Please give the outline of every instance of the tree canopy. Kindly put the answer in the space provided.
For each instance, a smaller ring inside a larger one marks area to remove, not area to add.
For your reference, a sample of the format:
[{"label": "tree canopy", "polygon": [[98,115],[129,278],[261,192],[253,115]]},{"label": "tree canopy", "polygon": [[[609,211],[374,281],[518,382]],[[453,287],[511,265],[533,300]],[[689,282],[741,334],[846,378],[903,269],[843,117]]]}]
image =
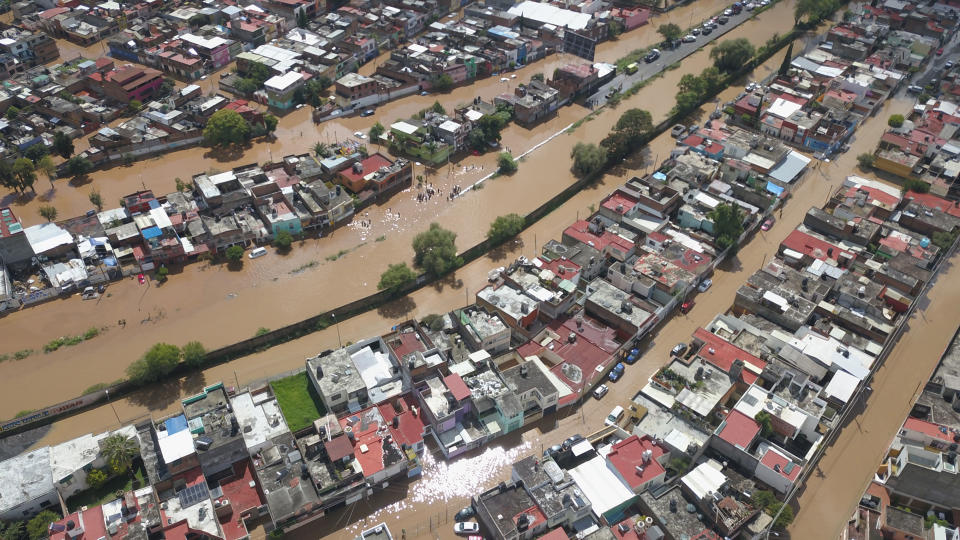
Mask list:
[{"label": "tree canopy", "polygon": [[905,119],[902,114],[892,114],[888,119],[888,126],[895,128],[899,128],[903,126]]},{"label": "tree canopy", "polygon": [[43,205],[38,208],[38,213],[45,219],[49,222],[55,221],[58,215],[58,212],[55,206],[49,205]]},{"label": "tree canopy", "polygon": [[417,275],[405,262],[396,264],[390,264],[387,270],[382,273],[379,282],[377,286],[378,290],[391,290],[396,289],[411,282],[416,279]]},{"label": "tree canopy", "polygon": [[225,255],[227,259],[230,263],[242,263],[243,259],[244,251],[243,247],[236,245],[226,248]]},{"label": "tree canopy", "polygon": [[274,237],[273,244],[278,250],[283,251],[287,251],[291,248],[293,241],[293,237],[289,231],[285,230],[280,230]]},{"label": "tree canopy", "polygon": [[65,170],[69,176],[76,177],[80,177],[89,173],[93,168],[93,164],[85,156],[80,155],[69,158],[66,162]]},{"label": "tree canopy", "polygon": [[455,241],[457,235],[453,232],[445,229],[437,223],[431,223],[428,230],[420,233],[413,239],[412,246],[415,254],[414,264],[433,276],[441,276],[452,270],[461,264],[462,260],[458,257]]},{"label": "tree canopy", "polygon": [[454,82],[451,76],[445,73],[440,75],[433,78],[431,82],[432,89],[439,92],[445,92],[453,87]]},{"label": "tree canopy", "polygon": [[673,23],[667,23],[659,25],[657,32],[663,36],[664,40],[669,41],[673,41],[682,37],[683,35],[683,30],[677,25]]},{"label": "tree canopy", "polygon": [[721,251],[729,247],[735,248],[740,236],[743,232],[743,211],[736,204],[720,203],[709,215],[714,224],[714,233],[717,245]]},{"label": "tree canopy", "polygon": [[525,222],[524,216],[514,213],[509,214],[497,217],[491,224],[486,234],[486,236],[491,245],[498,245],[520,233],[523,229]]},{"label": "tree canopy", "polygon": [[573,159],[573,171],[579,177],[583,178],[594,174],[600,171],[606,163],[607,159],[607,152],[604,148],[591,143],[577,142],[572,150],[571,155]]},{"label": "tree canopy", "polygon": [[720,71],[727,72],[732,72],[743,67],[752,58],[755,53],[755,49],[748,39],[744,38],[738,38],[736,39],[726,40],[720,43],[710,51],[710,58],[714,60],[715,65]]},{"label": "tree canopy", "polygon": [[251,126],[240,114],[235,111],[227,109],[221,109],[213,114],[208,121],[203,133],[205,141],[212,146],[225,146],[243,144],[249,139],[251,132]]},{"label": "tree canopy", "polygon": [[53,139],[53,149],[55,153],[66,159],[73,155],[74,151],[74,144],[71,138],[61,131],[55,131]]},{"label": "tree canopy", "polygon": [[144,383],[156,381],[168,374],[175,368],[179,361],[181,351],[177,346],[165,343],[156,343],[142,357],[130,364],[127,369],[127,374],[130,380],[139,383]]},{"label": "tree canopy", "polygon": [[140,453],[139,445],[134,438],[125,435],[120,433],[116,433],[105,438],[101,444],[101,453],[111,468],[116,473],[120,473],[128,470],[134,460]]},{"label": "tree canopy", "polygon": [[26,529],[27,534],[30,540],[37,540],[49,538],[49,525],[54,522],[60,519],[59,515],[49,510],[43,510],[38,514],[27,522]]},{"label": "tree canopy", "polygon": [[380,138],[386,131],[384,126],[378,121],[369,129],[369,136],[370,140],[379,144]]},{"label": "tree canopy", "polygon": [[206,348],[198,341],[191,341],[182,346],[183,361],[189,365],[196,367],[202,366],[206,359]]},{"label": "tree canopy", "polygon": [[16,160],[13,165],[13,175],[17,178],[20,191],[23,192],[28,188],[34,191],[34,184],[37,178],[34,164],[30,159],[23,157]]},{"label": "tree canopy", "polygon": [[517,171],[518,166],[511,153],[504,151],[499,154],[497,162],[498,164],[498,172],[505,174],[511,174]]}]

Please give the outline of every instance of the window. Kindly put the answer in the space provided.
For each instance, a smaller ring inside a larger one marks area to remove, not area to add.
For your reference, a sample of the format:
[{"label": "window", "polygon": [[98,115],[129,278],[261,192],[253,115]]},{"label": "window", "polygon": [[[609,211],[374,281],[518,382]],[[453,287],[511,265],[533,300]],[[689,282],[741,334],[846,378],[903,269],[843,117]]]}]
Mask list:
[{"label": "window", "polygon": [[42,502],[41,502],[40,506],[41,508],[45,508],[51,504],[51,501],[47,500]]}]

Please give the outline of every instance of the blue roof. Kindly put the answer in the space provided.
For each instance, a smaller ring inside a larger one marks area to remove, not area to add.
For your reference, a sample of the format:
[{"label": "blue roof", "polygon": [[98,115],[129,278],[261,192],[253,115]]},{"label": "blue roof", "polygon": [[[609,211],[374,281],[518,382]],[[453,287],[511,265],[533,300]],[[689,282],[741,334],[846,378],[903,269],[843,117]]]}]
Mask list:
[{"label": "blue roof", "polygon": [[168,435],[172,435],[180,431],[187,429],[187,420],[184,415],[178,415],[178,416],[170,418],[165,421],[165,425],[166,429]]},{"label": "blue roof", "polygon": [[656,171],[652,176],[655,180],[662,181],[666,181],[667,177],[664,173],[660,171]]},{"label": "blue roof", "polygon": [[151,209],[155,209],[160,207],[160,203],[155,199],[151,199],[148,204]]},{"label": "blue roof", "polygon": [[161,236],[162,233],[159,227],[154,226],[143,229],[141,232],[143,238],[148,240],[156,237]]},{"label": "blue roof", "polygon": [[784,188],[776,184],[769,180],[766,186],[766,190],[778,196],[778,197],[784,192]]}]

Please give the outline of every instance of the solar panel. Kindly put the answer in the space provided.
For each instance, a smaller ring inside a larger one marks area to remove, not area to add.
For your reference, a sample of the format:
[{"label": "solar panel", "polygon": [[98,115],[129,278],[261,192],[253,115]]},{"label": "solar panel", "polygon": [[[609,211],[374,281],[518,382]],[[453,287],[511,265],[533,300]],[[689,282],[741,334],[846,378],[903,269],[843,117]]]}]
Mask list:
[{"label": "solar panel", "polygon": [[209,492],[205,483],[201,483],[191,486],[190,486],[179,492],[180,503],[182,508],[186,508],[205,499],[209,499]]}]

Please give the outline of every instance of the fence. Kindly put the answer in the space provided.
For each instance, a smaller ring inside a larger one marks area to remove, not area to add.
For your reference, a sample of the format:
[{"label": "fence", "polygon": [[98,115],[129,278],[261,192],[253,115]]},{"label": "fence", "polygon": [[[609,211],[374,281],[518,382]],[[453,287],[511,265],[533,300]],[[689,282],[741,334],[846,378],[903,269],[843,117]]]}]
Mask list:
[{"label": "fence", "polygon": [[[265,349],[328,327],[336,323],[377,308],[419,289],[441,278],[421,274],[414,281],[392,290],[381,291],[259,336],[252,337],[209,352],[203,366],[210,367],[256,351]],[[579,179],[525,215],[524,225],[526,229],[563,204],[604,173],[604,169]],[[7,430],[0,430],[0,436],[45,424],[82,411],[99,403],[102,399],[88,400],[82,395],[83,407],[75,407],[56,413],[51,411],[55,406],[43,410],[52,412],[42,416],[31,416],[29,422],[20,421]],[[723,87],[704,97],[701,104],[711,99],[732,82],[767,59],[775,52],[793,40],[800,33],[795,29],[736,73],[729,75],[724,81]],[[464,266],[480,258],[497,246],[486,239],[460,253]],[[673,114],[654,127],[637,145],[641,147],[666,131],[686,114]],[[128,382],[109,387],[109,394],[115,398],[121,397],[141,387]],[[195,369],[182,363],[168,376],[180,377]],[[539,148],[543,142],[523,154],[525,155]],[[551,136],[551,139],[565,132],[567,128]],[[666,319],[661,319],[655,323],[659,324]]]}]

